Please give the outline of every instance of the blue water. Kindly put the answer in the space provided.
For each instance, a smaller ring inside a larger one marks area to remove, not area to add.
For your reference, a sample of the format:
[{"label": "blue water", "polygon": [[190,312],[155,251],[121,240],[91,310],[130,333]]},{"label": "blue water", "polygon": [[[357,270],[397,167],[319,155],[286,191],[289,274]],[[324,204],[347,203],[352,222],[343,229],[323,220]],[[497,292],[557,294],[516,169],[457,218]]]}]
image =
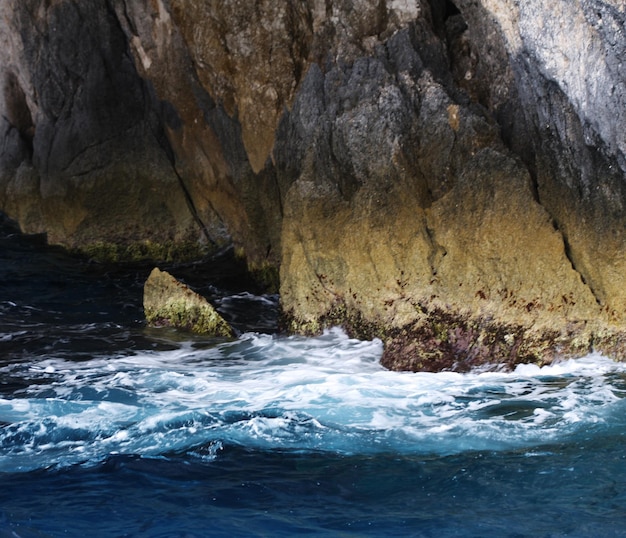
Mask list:
[{"label": "blue water", "polygon": [[144,328],[141,307],[142,284],[151,267],[138,266],[106,267],[70,257],[3,225],[0,237],[0,537],[63,537],[346,536],[581,536],[626,536],[626,366],[596,354],[544,368],[522,366],[513,372],[401,373],[386,371],[378,364],[383,344],[353,340],[336,328],[317,338],[287,337],[276,333],[277,296],[263,296],[231,266],[227,255],[208,263],[168,268],[209,296],[240,333],[234,341],[193,338],[169,330]]}]

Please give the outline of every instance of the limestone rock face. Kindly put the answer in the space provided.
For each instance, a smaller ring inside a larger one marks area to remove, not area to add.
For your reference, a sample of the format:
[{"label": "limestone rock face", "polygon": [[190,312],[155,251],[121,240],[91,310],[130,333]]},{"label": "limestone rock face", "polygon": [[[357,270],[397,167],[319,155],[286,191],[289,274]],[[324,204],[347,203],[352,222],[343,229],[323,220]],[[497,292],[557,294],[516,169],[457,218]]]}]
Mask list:
[{"label": "limestone rock face", "polygon": [[144,286],[144,310],[147,322],[150,326],[169,326],[187,331],[205,335],[220,337],[229,337],[234,336],[234,331],[212,306],[208,301],[177,280],[167,272],[154,268],[150,274]]},{"label": "limestone rock face", "polygon": [[383,363],[393,369],[464,369],[487,362],[551,361],[555,356],[581,355],[594,347],[619,356],[623,351],[625,283],[624,249],[624,131],[616,132],[614,125],[624,125],[624,78],[620,71],[626,42],[619,37],[625,9],[617,2],[559,2],[556,13],[535,2],[479,2],[469,1],[423,3],[418,18],[386,39],[376,39],[370,53],[351,62],[327,64],[323,70],[311,66],[282,128],[285,152],[274,149],[278,168],[298,175],[286,198],[283,223],[282,300],[295,330],[316,331],[323,325],[341,322],[358,334],[382,337],[386,343]]},{"label": "limestone rock face", "polygon": [[626,324],[626,71],[625,8],[622,0],[558,0],[547,5],[536,0],[230,0],[76,1],[6,0],[0,7],[0,207],[26,231],[47,233],[52,242],[84,248],[101,245],[116,251],[174,255],[232,242],[253,269],[280,268],[280,289],[286,325],[295,331],[314,332],[329,324],[342,324],[358,336],[380,336],[385,342],[384,364],[394,369],[463,369],[486,362],[550,361],[555,356],[580,355],[595,347],[618,356],[623,353]]}]

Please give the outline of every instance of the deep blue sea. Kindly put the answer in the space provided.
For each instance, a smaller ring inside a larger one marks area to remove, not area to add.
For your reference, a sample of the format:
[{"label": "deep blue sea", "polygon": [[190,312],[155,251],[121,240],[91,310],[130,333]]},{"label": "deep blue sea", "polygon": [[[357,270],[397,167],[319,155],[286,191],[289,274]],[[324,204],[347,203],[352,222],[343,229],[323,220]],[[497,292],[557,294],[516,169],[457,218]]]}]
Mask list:
[{"label": "deep blue sea", "polygon": [[109,267],[81,260],[46,246],[40,237],[23,237],[4,222],[0,227],[0,537],[235,537],[239,536],[592,537],[626,536],[626,366],[596,354],[546,367],[522,366],[513,372],[431,373],[392,373],[379,366],[382,342],[353,340],[336,328],[315,339],[276,334],[277,297],[259,295],[226,254],[203,263],[165,267],[210,298],[240,333],[234,341],[190,337],[168,329],[148,329],[143,324],[142,287],[151,267],[138,265]]}]

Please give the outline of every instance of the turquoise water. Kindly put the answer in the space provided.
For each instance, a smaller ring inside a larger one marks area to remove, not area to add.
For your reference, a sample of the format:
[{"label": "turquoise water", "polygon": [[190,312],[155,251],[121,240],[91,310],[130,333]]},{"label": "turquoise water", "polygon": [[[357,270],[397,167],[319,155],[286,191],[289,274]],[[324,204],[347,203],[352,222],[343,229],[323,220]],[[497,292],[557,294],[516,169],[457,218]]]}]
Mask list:
[{"label": "turquoise water", "polygon": [[385,371],[378,363],[383,344],[353,340],[336,328],[317,338],[287,337],[275,333],[277,297],[259,295],[221,259],[213,263],[171,269],[201,289],[236,326],[240,336],[234,341],[189,338],[168,330],[145,329],[142,322],[141,285],[151,268],[136,266],[109,268],[67,257],[32,238],[23,238],[5,226],[0,241],[0,537],[117,536],[153,537],[254,536],[626,536],[626,408],[626,366],[595,355],[541,369],[524,365],[513,372],[403,373]]}]

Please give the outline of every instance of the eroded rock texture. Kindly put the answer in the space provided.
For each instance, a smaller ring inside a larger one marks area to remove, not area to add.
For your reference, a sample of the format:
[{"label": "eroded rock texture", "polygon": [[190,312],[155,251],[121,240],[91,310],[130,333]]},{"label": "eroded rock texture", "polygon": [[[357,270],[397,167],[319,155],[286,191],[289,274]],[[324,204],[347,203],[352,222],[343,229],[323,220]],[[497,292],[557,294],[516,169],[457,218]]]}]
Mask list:
[{"label": "eroded rock texture", "polygon": [[0,144],[0,207],[28,231],[46,231],[53,242],[86,248],[98,244],[157,252],[234,243],[253,268],[280,268],[280,288],[286,323],[293,331],[313,332],[340,322],[358,336],[379,336],[386,342],[383,363],[392,368],[419,369],[466,368],[487,362],[549,361],[556,356],[584,354],[594,346],[620,356],[626,324],[625,248],[626,110],[626,8],[621,0],[559,0],[548,5],[534,0],[320,0],[132,1],[8,0],[0,6],[2,140]]},{"label": "eroded rock texture", "polygon": [[[419,17],[354,61],[310,68],[285,126],[285,169],[298,168],[299,178],[289,192],[285,206],[282,277],[283,300],[298,327],[316,328],[341,319],[358,333],[381,335],[386,341],[384,361],[388,366],[412,369],[465,368],[484,362],[546,361],[557,355],[582,354],[593,346],[618,353],[624,320],[624,134],[615,125],[623,125],[624,76],[619,71],[624,56],[623,7],[602,2],[563,2],[555,12],[533,2],[458,2],[421,4]],[[300,156],[291,148],[308,148]]]},{"label": "eroded rock texture", "polygon": [[0,144],[0,207],[29,232],[46,232],[51,242],[73,246],[107,244],[114,245],[141,243],[148,249],[147,239],[172,246],[198,241],[198,233],[171,161],[163,147],[168,145],[158,115],[158,103],[148,84],[139,78],[128,50],[127,40],[115,15],[105,2],[71,2],[9,1],[0,6],[2,26],[0,54],[0,99],[2,140]]}]

